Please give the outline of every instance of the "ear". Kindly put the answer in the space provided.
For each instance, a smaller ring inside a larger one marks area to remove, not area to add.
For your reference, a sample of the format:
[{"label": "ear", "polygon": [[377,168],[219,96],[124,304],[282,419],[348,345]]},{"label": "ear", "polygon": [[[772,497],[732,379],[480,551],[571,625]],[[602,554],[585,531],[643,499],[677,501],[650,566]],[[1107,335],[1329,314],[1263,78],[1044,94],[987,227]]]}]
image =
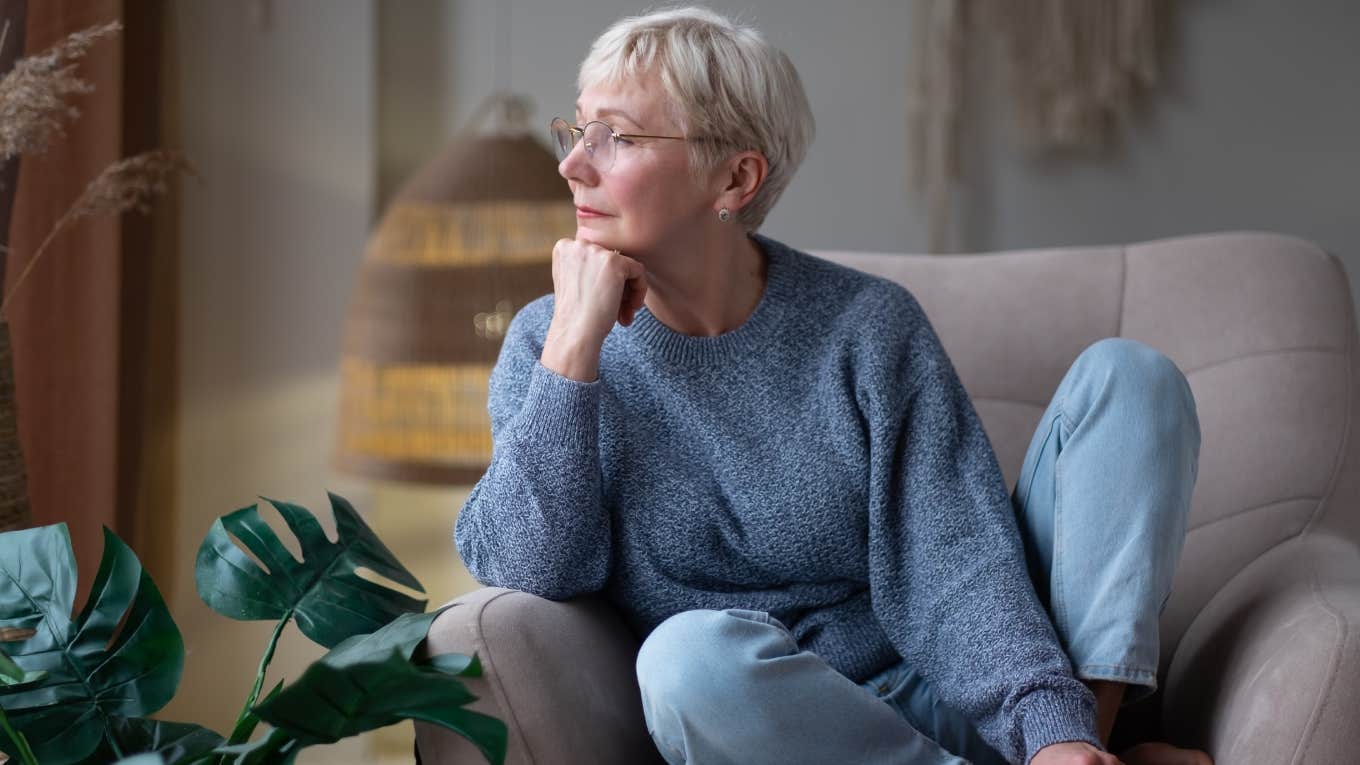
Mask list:
[{"label": "ear", "polygon": [[746,150],[735,154],[725,160],[721,168],[718,181],[720,185],[718,197],[715,201],[715,210],[725,207],[735,213],[747,205],[762,186],[768,173],[768,162],[761,152],[753,150]]}]

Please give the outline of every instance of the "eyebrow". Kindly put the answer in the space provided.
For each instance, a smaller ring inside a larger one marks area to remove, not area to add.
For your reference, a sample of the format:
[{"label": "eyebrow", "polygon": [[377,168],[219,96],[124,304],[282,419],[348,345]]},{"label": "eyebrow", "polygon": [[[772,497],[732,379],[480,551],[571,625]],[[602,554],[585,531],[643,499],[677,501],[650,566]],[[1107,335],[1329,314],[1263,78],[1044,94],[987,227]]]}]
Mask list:
[{"label": "eyebrow", "polygon": [[[646,129],[640,122],[624,110],[612,108],[602,108],[597,113],[597,117],[613,115],[621,116],[625,118],[642,130]],[[578,102],[575,107],[578,115],[582,112],[580,104]]]}]

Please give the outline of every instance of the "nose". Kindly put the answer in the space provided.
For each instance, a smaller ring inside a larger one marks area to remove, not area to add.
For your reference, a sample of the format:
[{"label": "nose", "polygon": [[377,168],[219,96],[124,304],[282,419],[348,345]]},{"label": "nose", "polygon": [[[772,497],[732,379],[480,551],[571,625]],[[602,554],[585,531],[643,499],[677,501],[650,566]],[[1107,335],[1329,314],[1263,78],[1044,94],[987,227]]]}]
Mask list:
[{"label": "nose", "polygon": [[573,147],[566,157],[559,162],[558,169],[559,174],[566,180],[582,182],[589,186],[595,185],[598,181],[598,172],[584,150],[584,140],[580,140]]}]

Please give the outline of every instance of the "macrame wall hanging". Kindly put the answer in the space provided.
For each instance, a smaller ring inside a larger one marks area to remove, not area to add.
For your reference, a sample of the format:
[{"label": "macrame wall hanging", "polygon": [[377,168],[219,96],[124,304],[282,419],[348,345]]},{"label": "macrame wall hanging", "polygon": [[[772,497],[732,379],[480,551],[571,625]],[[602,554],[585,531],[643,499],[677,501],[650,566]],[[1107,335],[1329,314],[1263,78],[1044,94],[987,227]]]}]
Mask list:
[{"label": "macrame wall hanging", "polygon": [[913,4],[914,76],[911,104],[911,146],[916,184],[927,196],[930,252],[947,251],[952,194],[960,178],[960,131],[964,124],[969,84],[982,79],[968,74],[974,63],[1004,70],[999,80],[1013,98],[1015,120],[1025,145],[1034,152],[1071,151],[1095,154],[1113,144],[1140,98],[1157,86],[1174,0],[918,0]]}]

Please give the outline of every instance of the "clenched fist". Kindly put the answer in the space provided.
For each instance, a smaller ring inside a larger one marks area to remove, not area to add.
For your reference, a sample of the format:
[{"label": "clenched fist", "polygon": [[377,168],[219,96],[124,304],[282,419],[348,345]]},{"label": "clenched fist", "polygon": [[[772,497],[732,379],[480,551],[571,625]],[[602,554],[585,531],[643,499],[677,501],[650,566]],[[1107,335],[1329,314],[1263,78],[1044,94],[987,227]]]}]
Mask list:
[{"label": "clenched fist", "polygon": [[593,381],[597,374],[600,349],[616,321],[626,326],[631,324],[637,311],[643,306],[647,289],[646,270],[643,264],[618,252],[585,240],[564,238],[557,242],[553,251],[554,311],[541,360],[545,366],[565,376],[582,381]]}]

